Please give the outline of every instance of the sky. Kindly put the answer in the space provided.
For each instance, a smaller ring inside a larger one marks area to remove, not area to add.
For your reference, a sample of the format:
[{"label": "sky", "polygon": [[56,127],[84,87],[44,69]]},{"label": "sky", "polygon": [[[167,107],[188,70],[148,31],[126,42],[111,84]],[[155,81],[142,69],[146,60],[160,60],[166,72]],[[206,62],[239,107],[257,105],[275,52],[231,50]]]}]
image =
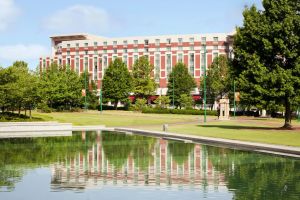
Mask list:
[{"label": "sky", "polygon": [[236,26],[241,26],[243,20],[242,13],[245,7],[255,4],[258,8],[262,9],[262,0],[155,0],[0,0],[0,66],[5,67],[9,66],[16,60],[23,60],[29,63],[30,69],[34,69],[38,66],[39,57],[49,55],[50,53],[50,41],[49,37],[53,35],[73,33],[87,33],[109,37],[143,36],[177,34],[212,33],[228,33],[233,32]]}]

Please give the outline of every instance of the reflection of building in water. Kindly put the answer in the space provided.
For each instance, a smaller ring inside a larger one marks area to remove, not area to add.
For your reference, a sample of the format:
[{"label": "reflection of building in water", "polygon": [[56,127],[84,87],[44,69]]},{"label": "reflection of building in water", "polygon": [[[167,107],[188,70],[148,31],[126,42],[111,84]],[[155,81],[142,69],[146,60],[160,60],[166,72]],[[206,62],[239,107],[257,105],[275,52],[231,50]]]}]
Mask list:
[{"label": "reflection of building in water", "polygon": [[[135,157],[131,153],[121,168],[117,168],[106,158],[102,143],[102,138],[100,132],[92,148],[83,153],[78,153],[74,159],[67,159],[63,162],[52,165],[52,190],[71,189],[80,189],[96,187],[104,185],[122,185],[135,186],[142,185],[172,187],[179,187],[200,188],[205,189],[209,186],[216,190],[220,187],[224,186],[224,176],[215,170],[208,158],[207,154],[206,147],[198,144],[193,145],[185,160],[181,164],[174,159],[169,147],[171,142],[163,139],[157,139],[153,148],[150,149],[152,158],[147,160],[148,166],[141,168],[137,162],[143,158]],[[83,140],[86,138],[83,133]]]}]

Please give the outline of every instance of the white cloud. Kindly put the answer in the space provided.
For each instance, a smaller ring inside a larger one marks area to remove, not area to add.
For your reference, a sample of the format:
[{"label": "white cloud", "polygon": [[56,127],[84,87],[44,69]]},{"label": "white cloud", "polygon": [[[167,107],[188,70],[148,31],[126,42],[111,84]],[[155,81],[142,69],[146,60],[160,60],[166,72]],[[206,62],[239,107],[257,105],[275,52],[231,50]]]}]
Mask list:
[{"label": "white cloud", "polygon": [[104,10],[96,7],[84,5],[75,5],[59,11],[47,18],[43,22],[43,27],[48,30],[58,32],[68,33],[73,32],[85,32],[104,33],[109,31],[111,24],[111,20],[107,12]]},{"label": "white cloud", "polygon": [[14,0],[0,0],[0,31],[3,31],[7,29],[9,25],[13,22],[20,13],[20,11],[18,7],[15,4]]},{"label": "white cloud", "polygon": [[[15,45],[6,45],[0,46],[0,59],[2,63],[0,63],[4,66],[8,66],[11,65],[14,61],[18,60],[22,60],[28,62],[29,64],[34,63],[38,63],[39,59],[40,56],[45,55],[49,55],[49,52],[48,48],[38,44],[30,44],[26,45],[22,44],[19,44]],[[34,68],[36,66],[30,66]]]}]

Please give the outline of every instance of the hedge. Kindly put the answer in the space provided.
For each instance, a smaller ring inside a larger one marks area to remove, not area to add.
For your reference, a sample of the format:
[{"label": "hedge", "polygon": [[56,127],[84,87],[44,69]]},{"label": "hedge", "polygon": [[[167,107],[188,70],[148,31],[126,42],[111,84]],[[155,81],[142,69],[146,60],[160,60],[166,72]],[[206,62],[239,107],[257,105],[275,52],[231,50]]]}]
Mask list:
[{"label": "hedge", "polygon": [[[176,114],[193,115],[204,115],[204,110],[188,109],[176,109],[152,108],[144,108],[142,111],[142,113],[147,113],[164,114]],[[207,115],[216,116],[217,116],[217,111],[215,111],[207,110],[206,113]]]}]

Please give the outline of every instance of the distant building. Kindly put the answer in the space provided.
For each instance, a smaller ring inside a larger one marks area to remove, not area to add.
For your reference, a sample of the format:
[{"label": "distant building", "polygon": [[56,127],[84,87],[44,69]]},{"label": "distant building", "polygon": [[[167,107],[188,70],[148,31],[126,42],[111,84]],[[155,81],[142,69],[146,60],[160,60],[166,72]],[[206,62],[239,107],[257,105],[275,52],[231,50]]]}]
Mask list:
[{"label": "distant building", "polygon": [[[45,70],[52,62],[56,62],[60,65],[68,65],[74,70],[80,74],[87,70],[90,75],[89,77],[97,83],[98,89],[101,89],[101,83],[104,73],[110,62],[116,58],[121,58],[127,65],[130,71],[134,63],[140,56],[148,56],[150,63],[154,65],[153,77],[158,84],[157,95],[166,94],[167,90],[167,80],[173,66],[178,62],[182,62],[187,66],[190,73],[195,79],[196,83],[200,84],[200,79],[204,72],[204,67],[208,68],[212,63],[214,58],[220,55],[225,55],[230,56],[233,40],[233,34],[217,33],[215,34],[201,34],[179,35],[150,36],[136,37],[112,38],[108,38],[86,34],[76,34],[51,36],[52,50],[52,55],[47,57],[40,57],[40,69]],[[199,94],[199,90],[195,90],[193,94]]]}]

